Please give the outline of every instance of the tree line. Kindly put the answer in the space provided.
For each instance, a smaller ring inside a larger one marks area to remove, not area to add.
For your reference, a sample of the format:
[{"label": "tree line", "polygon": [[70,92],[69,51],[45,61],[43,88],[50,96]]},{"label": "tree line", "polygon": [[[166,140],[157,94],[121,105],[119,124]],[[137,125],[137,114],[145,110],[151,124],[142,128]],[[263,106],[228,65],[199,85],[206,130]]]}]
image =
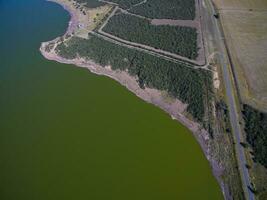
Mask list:
[{"label": "tree line", "polygon": [[130,11],[131,12],[135,14],[141,15],[152,19],[171,19],[190,20],[194,20],[195,18],[195,0],[147,0],[147,2],[145,3],[132,8]]},{"label": "tree line", "polygon": [[134,5],[139,3],[143,1],[144,0],[105,0],[111,2],[118,4],[121,8],[125,9],[129,9],[130,8]]},{"label": "tree line", "polygon": [[106,4],[97,0],[74,0],[78,3],[81,4],[85,4],[86,7],[90,8],[94,8],[105,5]]},{"label": "tree line", "polygon": [[141,2],[143,2],[143,0],[108,0],[106,1],[117,3],[121,8],[125,9],[129,9],[129,12],[147,17],[147,18],[156,19],[171,19],[190,20],[194,20],[195,18],[195,11],[196,13],[195,4],[195,0],[147,0],[146,2],[139,5],[133,7],[133,5],[135,5]]},{"label": "tree line", "polygon": [[243,116],[245,123],[246,140],[251,146],[253,150],[253,155],[255,163],[256,162],[258,162],[267,168],[267,113],[261,112],[255,109],[248,105],[243,105]]}]

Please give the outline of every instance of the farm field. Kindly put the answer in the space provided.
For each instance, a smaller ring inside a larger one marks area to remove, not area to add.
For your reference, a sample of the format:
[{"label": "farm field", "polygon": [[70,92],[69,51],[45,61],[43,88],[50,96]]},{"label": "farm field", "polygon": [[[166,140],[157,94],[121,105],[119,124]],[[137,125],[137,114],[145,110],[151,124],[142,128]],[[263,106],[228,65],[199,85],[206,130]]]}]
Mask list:
[{"label": "farm field", "polygon": [[237,80],[239,92],[243,102],[261,110],[267,111],[267,67],[267,59],[266,55],[267,49],[267,6],[267,1],[260,0],[254,1],[220,1],[214,0],[219,10],[221,20],[226,38],[226,42],[229,48]]},{"label": "farm field", "polygon": [[237,10],[247,10],[251,9],[256,10],[265,10],[267,5],[267,1],[265,0],[213,0],[213,1],[218,9],[225,9],[230,10],[228,9]]},{"label": "farm field", "polygon": [[263,200],[267,198],[266,160],[264,161],[266,153],[266,137],[264,133],[266,130],[267,93],[267,59],[266,55],[267,49],[267,23],[267,1],[263,0],[241,0],[237,1],[231,0],[213,0],[218,10],[224,33],[233,66],[233,70],[235,75],[238,91],[240,95],[242,104],[248,104],[243,107],[244,129],[246,133],[243,134],[248,146],[246,150],[249,166],[248,164],[249,173],[251,178],[253,189],[256,199]]},{"label": "farm field", "polygon": [[226,36],[228,41],[228,44],[234,67],[237,76],[238,84],[241,96],[243,102],[250,104],[260,109],[267,110],[267,71],[266,67],[267,59],[266,55],[267,49],[267,24],[265,23],[267,20],[267,12],[244,12],[242,11],[238,12],[226,11],[222,11],[221,14],[223,25],[226,32]]}]

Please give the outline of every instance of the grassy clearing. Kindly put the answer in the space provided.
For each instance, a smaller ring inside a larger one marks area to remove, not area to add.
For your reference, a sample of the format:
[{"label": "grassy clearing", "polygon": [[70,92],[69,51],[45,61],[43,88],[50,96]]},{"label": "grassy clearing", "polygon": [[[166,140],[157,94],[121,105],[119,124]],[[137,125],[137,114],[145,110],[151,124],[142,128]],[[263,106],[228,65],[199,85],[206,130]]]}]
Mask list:
[{"label": "grassy clearing", "polygon": [[93,30],[102,23],[107,15],[111,12],[112,8],[113,7],[107,4],[100,6],[87,8],[81,0],[78,2],[75,0],[59,0],[71,10],[71,12],[75,13],[75,18],[72,24],[71,32],[68,33],[71,34],[75,35],[79,37],[86,38],[88,37],[88,32]]},{"label": "grassy clearing", "polygon": [[241,97],[243,102],[251,105],[259,109],[267,110],[267,72],[266,67],[267,59],[266,55],[267,49],[267,24],[265,23],[267,19],[267,12],[231,11],[221,11],[220,15],[221,15],[222,22],[233,63],[238,82],[238,88],[240,91]]}]

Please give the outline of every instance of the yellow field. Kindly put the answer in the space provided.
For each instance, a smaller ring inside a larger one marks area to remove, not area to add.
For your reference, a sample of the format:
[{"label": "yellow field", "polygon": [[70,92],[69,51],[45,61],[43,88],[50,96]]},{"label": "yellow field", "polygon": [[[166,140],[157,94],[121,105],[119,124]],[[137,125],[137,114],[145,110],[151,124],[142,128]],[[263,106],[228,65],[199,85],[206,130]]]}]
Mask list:
[{"label": "yellow field", "polygon": [[221,20],[226,38],[226,42],[229,48],[235,73],[237,77],[239,90],[241,95],[242,101],[262,110],[267,110],[267,22],[267,0],[214,0],[216,6],[219,10]]},{"label": "yellow field", "polygon": [[267,8],[267,1],[265,0],[213,0],[215,4],[218,9],[228,9],[226,10],[233,9],[241,10],[244,9],[262,10],[263,10]]}]

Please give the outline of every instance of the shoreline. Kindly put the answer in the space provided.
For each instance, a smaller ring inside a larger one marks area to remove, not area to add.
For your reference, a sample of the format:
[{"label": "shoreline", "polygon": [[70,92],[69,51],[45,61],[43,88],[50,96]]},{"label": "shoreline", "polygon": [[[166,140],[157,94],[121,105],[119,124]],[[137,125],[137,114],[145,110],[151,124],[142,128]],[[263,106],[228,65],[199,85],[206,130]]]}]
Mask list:
[{"label": "shoreline", "polygon": [[52,2],[58,4],[63,7],[63,9],[67,11],[70,16],[70,19],[68,23],[68,27],[66,31],[63,35],[63,36],[68,34],[72,34],[76,27],[78,26],[79,22],[78,17],[74,10],[73,11],[70,7],[59,0],[47,0],[45,1]]},{"label": "shoreline", "polygon": [[[183,103],[177,99],[171,101],[167,101],[163,96],[161,91],[154,89],[149,88],[141,89],[136,81],[135,77],[130,76],[127,72],[121,71],[115,70],[117,71],[112,70],[110,66],[101,66],[91,61],[85,60],[81,58],[70,60],[61,57],[54,52],[45,52],[45,46],[50,43],[58,40],[59,36],[53,40],[41,43],[40,49],[39,49],[41,53],[47,60],[59,62],[59,63],[75,65],[77,67],[86,68],[92,73],[99,75],[108,77],[116,81],[131,92],[141,99],[146,102],[154,105],[158,107],[170,116],[172,119],[177,121],[190,130],[200,146],[204,154],[210,165],[213,174],[220,186],[223,194],[226,199],[227,197],[227,188],[220,177],[223,173],[224,169],[212,156],[210,147],[209,143],[210,139],[209,133],[204,129],[198,123],[188,119],[183,113],[185,112],[187,105]],[[63,36],[72,33],[79,24],[79,20],[75,12],[75,10],[70,7],[60,0],[47,0],[47,1],[56,3],[60,5],[68,12],[70,16],[70,20],[66,31]]]}]

